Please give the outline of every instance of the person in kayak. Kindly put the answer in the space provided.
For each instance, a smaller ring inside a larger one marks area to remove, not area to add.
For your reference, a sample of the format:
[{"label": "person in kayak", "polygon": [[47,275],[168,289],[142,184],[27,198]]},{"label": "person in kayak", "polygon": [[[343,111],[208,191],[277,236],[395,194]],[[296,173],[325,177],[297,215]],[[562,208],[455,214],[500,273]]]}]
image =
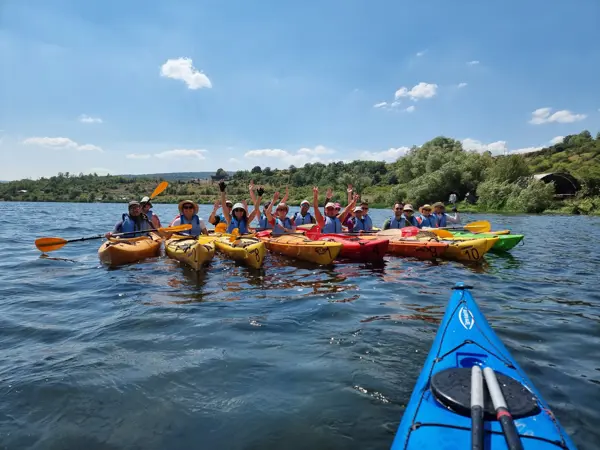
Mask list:
[{"label": "person in kayak", "polygon": [[453,207],[452,210],[456,214],[454,216],[450,215],[445,212],[445,206],[442,202],[438,202],[433,205],[434,213],[437,223],[436,227],[446,227],[448,223],[460,223],[460,217],[456,207]]},{"label": "person in kayak", "polygon": [[396,203],[394,206],[394,216],[387,219],[383,225],[383,230],[394,229],[398,229],[410,226],[420,227],[420,225],[416,218],[413,214],[414,212],[413,208],[411,204],[405,204],[402,208],[401,203]]},{"label": "person in kayak", "polygon": [[142,198],[141,203],[142,213],[146,215],[151,223],[153,224],[153,227],[157,229],[162,227],[159,217],[152,211],[152,204],[150,198],[146,196]]},{"label": "person in kayak", "polygon": [[369,222],[365,219],[364,215],[364,211],[362,206],[356,206],[353,211],[355,216],[351,219],[353,224],[352,228],[353,232],[357,232],[372,231],[372,223],[369,227]]},{"label": "person in kayak", "polygon": [[147,216],[142,213],[141,204],[137,201],[130,201],[128,205],[128,213],[123,214],[121,220],[115,226],[112,232],[105,233],[105,238],[110,238],[113,234],[120,233],[136,233],[132,235],[126,237],[128,238],[143,236],[147,236],[150,230],[154,229],[153,224],[149,221]]},{"label": "person in kayak", "polygon": [[[296,229],[296,225],[294,219],[288,217],[289,207],[283,202],[277,203],[279,196],[279,192],[275,192],[273,199],[266,211],[268,221],[273,227],[273,234],[280,234],[288,232],[294,232]],[[272,208],[276,203],[277,205],[275,216],[272,213]]]},{"label": "person in kayak", "polygon": [[[213,210],[209,217],[208,222],[216,227],[220,223],[226,224],[225,217],[223,213],[217,214],[217,212],[221,206],[220,200],[216,200],[213,206]],[[234,204],[229,200],[227,200],[225,206],[230,213],[231,210]]]},{"label": "person in kayak", "polygon": [[364,219],[365,223],[365,231],[372,231],[373,227],[373,223],[371,218],[368,213],[369,209],[369,205],[367,201],[362,201],[360,205],[360,206],[362,210],[362,218]]},{"label": "person in kayak", "polygon": [[191,200],[184,200],[179,203],[178,208],[180,214],[174,218],[170,225],[171,227],[179,225],[192,224],[192,229],[186,231],[180,233],[196,237],[202,234],[208,235],[208,232],[204,220],[198,216],[198,212],[199,208],[197,204]]},{"label": "person in kayak", "polygon": [[432,208],[430,204],[426,204],[419,208],[421,215],[417,218],[420,223],[420,227],[424,227],[435,228],[437,227],[437,219],[432,213]]},{"label": "person in kayak", "polygon": [[[358,199],[358,195],[355,195],[352,201],[338,216],[335,210],[335,204],[330,202],[326,203],[325,208],[325,216],[320,212],[318,203],[319,189],[316,185],[313,189],[313,207],[315,214],[316,221],[320,228],[322,233],[342,233],[342,223],[346,218],[350,210],[354,208]],[[327,195],[330,199],[332,194],[331,189],[329,189]]]},{"label": "person in kayak", "polygon": [[[341,226],[346,228],[342,231],[353,232],[353,221],[352,223],[353,216],[353,212],[351,209],[344,220],[340,220],[342,224],[343,225]],[[336,216],[339,217],[341,213],[341,204],[337,202],[334,204],[334,208]]]},{"label": "person in kayak", "polygon": [[292,217],[296,225],[315,224],[316,222],[315,218],[311,215],[309,211],[310,207],[310,204],[308,200],[303,200],[300,205],[300,211],[295,213]]},{"label": "person in kayak", "polygon": [[[246,234],[250,233],[250,224],[257,215],[259,210],[258,198],[254,195],[253,191],[254,187],[252,182],[249,188],[251,195],[255,202],[253,213],[248,214],[248,207],[246,201],[239,202],[233,205],[231,211],[227,208],[222,211],[227,225],[226,233],[231,233],[237,228],[240,234]],[[222,180],[219,184],[221,192],[221,204],[226,204],[226,185]]]}]

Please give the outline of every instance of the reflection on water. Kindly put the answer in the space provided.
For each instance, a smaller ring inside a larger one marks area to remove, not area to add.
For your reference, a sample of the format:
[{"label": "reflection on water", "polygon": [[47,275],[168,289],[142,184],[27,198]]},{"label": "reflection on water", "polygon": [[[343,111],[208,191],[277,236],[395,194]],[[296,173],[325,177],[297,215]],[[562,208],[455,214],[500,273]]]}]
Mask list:
[{"label": "reflection on water", "polygon": [[[112,270],[98,263],[98,242],[80,243],[42,257],[31,243],[45,224],[37,222],[49,212],[56,220],[51,233],[68,238],[95,234],[111,227],[123,211],[123,205],[0,204],[0,219],[13,224],[28,216],[20,229],[0,227],[0,345],[4,352],[0,365],[0,375],[5,380],[0,417],[11,417],[2,423],[2,449],[45,448],[76,449],[90,447],[124,449],[196,448],[201,441],[203,448],[274,448],[284,442],[287,450],[311,448],[345,449],[388,448],[443,315],[453,284],[458,280],[474,286],[474,296],[495,330],[542,393],[580,448],[595,448],[600,439],[600,413],[593,405],[600,404],[600,296],[597,290],[600,232],[598,218],[522,216],[466,217],[467,220],[491,219],[493,224],[527,234],[527,243],[506,254],[488,254],[482,264],[387,257],[379,265],[340,262],[326,268],[268,253],[263,270],[251,270],[218,255],[199,273],[164,256]],[[174,217],[176,205],[154,205],[159,217]],[[390,212],[371,210],[375,223],[381,223]],[[94,217],[79,226],[70,217]],[[199,214],[207,217],[213,207],[203,205]]]}]

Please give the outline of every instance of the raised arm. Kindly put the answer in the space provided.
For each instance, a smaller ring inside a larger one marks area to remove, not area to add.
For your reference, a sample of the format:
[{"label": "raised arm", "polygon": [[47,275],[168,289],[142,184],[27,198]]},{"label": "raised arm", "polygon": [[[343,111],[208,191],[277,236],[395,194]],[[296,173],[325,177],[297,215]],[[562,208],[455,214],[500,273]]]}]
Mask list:
[{"label": "raised arm", "polygon": [[357,202],[359,197],[358,194],[354,194],[354,195],[350,202],[338,217],[341,223],[343,224],[349,212],[353,209]]},{"label": "raised arm", "polygon": [[218,200],[216,200],[213,206],[213,210],[208,219],[209,223],[213,225],[216,225],[216,213],[218,210],[220,206],[220,201]]},{"label": "raised arm", "polygon": [[289,195],[289,189],[287,185],[286,184],[285,193],[285,194],[282,200],[282,203],[288,204],[287,203]]},{"label": "raised arm", "polygon": [[274,195],[273,199],[269,205],[267,209],[266,207],[265,213],[268,221],[270,223],[274,222],[273,219],[272,212],[273,204],[274,206],[277,202],[279,198],[279,192],[275,192]]},{"label": "raised arm", "polygon": [[352,196],[353,190],[352,184],[348,184],[347,191],[347,203],[350,204],[352,200]]},{"label": "raised arm", "polygon": [[313,205],[315,216],[316,222],[320,228],[324,228],[324,218],[319,209],[318,199],[319,193],[319,188],[315,186],[314,188],[313,186]]},{"label": "raised arm", "polygon": [[255,186],[253,181],[252,179],[248,187],[249,191],[249,194],[253,204],[256,203],[256,197],[254,192],[255,188]]},{"label": "raised arm", "polygon": [[333,192],[331,188],[328,188],[327,190],[326,197],[324,205],[324,214],[325,212],[325,205],[329,202],[330,202],[333,196]]},{"label": "raised arm", "polygon": [[[222,205],[226,205],[225,183],[221,182],[220,184],[221,194],[221,203]],[[228,226],[231,222],[231,216],[229,211],[227,207],[223,207],[222,210],[227,224]]]}]

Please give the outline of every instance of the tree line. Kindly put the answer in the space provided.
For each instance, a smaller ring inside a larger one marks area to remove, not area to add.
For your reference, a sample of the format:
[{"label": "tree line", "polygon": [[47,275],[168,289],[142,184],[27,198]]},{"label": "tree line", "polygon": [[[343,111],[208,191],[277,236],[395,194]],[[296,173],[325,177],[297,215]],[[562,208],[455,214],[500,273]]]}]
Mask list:
[{"label": "tree line", "polygon": [[[451,192],[456,192],[460,200],[469,192],[478,198],[477,204],[468,208],[483,211],[541,212],[551,210],[573,213],[593,213],[600,210],[600,132],[594,137],[586,130],[578,134],[566,136],[562,142],[532,153],[494,156],[489,152],[465,151],[460,141],[442,136],[435,138],[419,147],[415,146],[404,156],[391,164],[380,161],[361,161],[307,164],[302,167],[291,166],[285,170],[257,166],[230,174],[220,168],[215,175],[229,177],[228,196],[248,198],[247,187],[251,180],[266,188],[265,200],[288,185],[290,189],[290,203],[298,203],[305,198],[311,199],[312,186],[333,187],[336,201],[345,201],[347,184],[352,184],[355,190],[374,206],[388,207],[396,201],[410,202],[417,205],[446,200]],[[83,175],[73,175],[66,172],[53,177],[36,180],[21,180],[0,184],[0,199],[10,201],[119,202],[150,194],[161,177],[146,176],[142,177]],[[174,203],[185,197],[204,203],[212,203],[218,195],[218,188],[209,181],[169,179],[170,186],[155,202]],[[559,202],[554,200],[554,185],[534,180],[531,175],[544,172],[568,172],[580,181],[582,188],[575,199]]]}]

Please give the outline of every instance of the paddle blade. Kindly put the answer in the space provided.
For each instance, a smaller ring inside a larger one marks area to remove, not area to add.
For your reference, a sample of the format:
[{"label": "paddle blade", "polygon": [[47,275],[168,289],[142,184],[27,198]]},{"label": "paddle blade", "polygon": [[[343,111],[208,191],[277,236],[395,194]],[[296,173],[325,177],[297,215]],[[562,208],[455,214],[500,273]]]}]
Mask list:
[{"label": "paddle blade", "polygon": [[402,233],[402,237],[411,237],[416,236],[419,232],[419,228],[414,226],[408,226],[410,227],[405,227],[401,229]]},{"label": "paddle blade", "polygon": [[234,242],[240,235],[239,230],[239,228],[235,228],[234,230],[233,228],[231,235],[229,239],[230,242]]},{"label": "paddle blade", "polygon": [[160,228],[156,231],[167,233],[173,233],[190,230],[192,228],[192,224],[184,224],[175,226],[170,227]]},{"label": "paddle blade", "polygon": [[151,201],[153,199],[164,191],[168,186],[168,182],[164,181],[157,186],[153,192],[150,197]]},{"label": "paddle blade", "polygon": [[65,239],[53,237],[42,237],[44,238],[39,238],[35,240],[35,245],[40,251],[45,252],[49,252],[57,250],[61,248],[69,242]]},{"label": "paddle blade", "polygon": [[453,238],[454,236],[452,233],[444,229],[432,228],[430,229],[427,230],[431,232],[432,232],[436,235],[441,238]]},{"label": "paddle blade", "polygon": [[491,231],[491,225],[489,221],[477,221],[469,223],[464,226],[464,228],[472,232],[477,233],[486,233]]},{"label": "paddle blade", "polygon": [[321,232],[320,228],[317,224],[306,231],[304,232],[305,236],[312,240],[317,240],[320,238]]},{"label": "paddle blade", "polygon": [[226,232],[227,228],[227,224],[221,222],[215,226],[215,232],[218,233],[222,233]]}]

